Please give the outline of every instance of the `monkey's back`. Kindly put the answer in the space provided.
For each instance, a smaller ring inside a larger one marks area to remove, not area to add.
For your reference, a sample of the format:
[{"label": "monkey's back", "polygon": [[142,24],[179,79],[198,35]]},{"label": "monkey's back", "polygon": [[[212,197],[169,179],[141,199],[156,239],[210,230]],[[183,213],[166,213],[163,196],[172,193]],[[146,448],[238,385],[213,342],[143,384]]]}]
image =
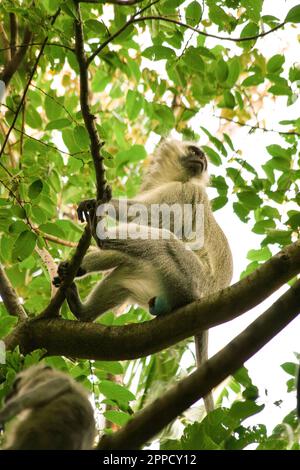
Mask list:
[{"label": "monkey's back", "polygon": [[6,449],[11,450],[78,450],[90,449],[93,444],[95,433],[94,413],[91,405],[86,396],[83,395],[80,390],[70,390],[49,403],[24,412],[12,426],[13,426],[9,433],[10,437],[6,445]]}]

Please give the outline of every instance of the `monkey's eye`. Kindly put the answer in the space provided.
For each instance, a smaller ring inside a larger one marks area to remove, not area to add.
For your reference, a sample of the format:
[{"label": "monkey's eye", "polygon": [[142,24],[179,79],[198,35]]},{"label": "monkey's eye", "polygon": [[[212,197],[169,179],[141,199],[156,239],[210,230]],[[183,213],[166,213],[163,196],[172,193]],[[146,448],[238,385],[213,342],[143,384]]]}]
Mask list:
[{"label": "monkey's eye", "polygon": [[188,149],[189,153],[191,156],[195,156],[200,158],[204,158],[204,155],[203,151],[198,148],[199,147],[193,146],[189,146]]}]

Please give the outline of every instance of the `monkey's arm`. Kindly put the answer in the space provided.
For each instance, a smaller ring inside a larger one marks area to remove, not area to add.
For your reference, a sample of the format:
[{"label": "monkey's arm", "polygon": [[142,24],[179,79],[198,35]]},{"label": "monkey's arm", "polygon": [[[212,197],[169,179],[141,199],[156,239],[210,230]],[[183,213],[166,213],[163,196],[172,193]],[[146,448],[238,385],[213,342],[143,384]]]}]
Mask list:
[{"label": "monkey's arm", "polygon": [[19,396],[14,397],[8,401],[4,407],[0,412],[0,423],[3,423],[7,421],[18,414],[25,409],[32,408],[42,405],[52,400],[61,394],[70,389],[70,383],[66,380],[61,379],[63,378],[53,378],[31,389]]},{"label": "monkey's arm", "polygon": [[[184,183],[174,181],[174,182],[167,183],[150,190],[142,192],[132,199],[125,199],[124,201],[129,207],[136,204],[142,204],[149,208],[153,204],[191,204],[204,202],[206,195],[205,187],[188,182]],[[117,217],[119,217],[119,210],[122,199],[112,198],[110,203],[114,205]]]}]

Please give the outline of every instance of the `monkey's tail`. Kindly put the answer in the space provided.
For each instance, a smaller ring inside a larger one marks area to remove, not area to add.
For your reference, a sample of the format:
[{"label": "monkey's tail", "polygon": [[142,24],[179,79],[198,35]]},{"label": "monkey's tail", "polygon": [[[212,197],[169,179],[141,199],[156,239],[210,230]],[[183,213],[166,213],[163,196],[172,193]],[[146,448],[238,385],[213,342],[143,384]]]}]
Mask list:
[{"label": "monkey's tail", "polygon": [[[208,338],[209,334],[208,330],[206,330],[196,335],[195,336],[195,347],[196,355],[197,367],[200,367],[204,362],[208,360]],[[206,413],[208,413],[214,410],[214,404],[212,392],[208,392],[210,393],[204,397],[204,403],[206,411]]]}]

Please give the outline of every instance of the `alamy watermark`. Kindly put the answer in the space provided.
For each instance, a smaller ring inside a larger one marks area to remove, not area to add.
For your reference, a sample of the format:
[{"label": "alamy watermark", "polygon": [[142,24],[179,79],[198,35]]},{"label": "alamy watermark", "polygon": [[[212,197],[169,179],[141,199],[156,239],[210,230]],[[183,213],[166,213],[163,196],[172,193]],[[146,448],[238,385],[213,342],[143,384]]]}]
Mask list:
[{"label": "alamy watermark", "polygon": [[0,340],[0,364],[5,364],[6,362],[6,349],[4,341]]},{"label": "alamy watermark", "polygon": [[[124,199],[120,199],[112,203],[102,204],[97,207],[96,213],[98,220],[96,231],[98,237],[101,241],[108,238],[129,239],[171,239],[174,233],[177,238],[182,240],[191,250],[198,250],[203,247],[204,241],[204,204],[146,204]],[[108,219],[117,220],[119,223],[115,226],[109,228]]]}]

